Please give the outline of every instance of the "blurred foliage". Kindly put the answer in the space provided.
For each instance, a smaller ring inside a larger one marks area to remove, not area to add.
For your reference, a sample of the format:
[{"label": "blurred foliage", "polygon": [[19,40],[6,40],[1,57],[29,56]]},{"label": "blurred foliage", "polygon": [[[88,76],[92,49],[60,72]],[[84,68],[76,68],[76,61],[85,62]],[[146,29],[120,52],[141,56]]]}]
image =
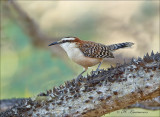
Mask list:
[{"label": "blurred foliage", "polygon": [[2,34],[3,32],[3,37],[1,41],[2,42],[1,65],[1,79],[2,83],[1,88],[1,98],[24,97],[29,97],[37,94],[41,91],[43,91],[49,88],[53,87],[53,85],[60,85],[61,83],[67,79],[71,79],[71,75],[73,75],[73,74],[72,70],[68,67],[62,59],[58,58],[52,58],[51,56],[51,52],[48,51],[43,49],[35,48],[32,44],[29,37],[22,31],[20,27],[13,22],[12,22],[8,20],[5,24],[2,24],[4,28],[3,27]]}]

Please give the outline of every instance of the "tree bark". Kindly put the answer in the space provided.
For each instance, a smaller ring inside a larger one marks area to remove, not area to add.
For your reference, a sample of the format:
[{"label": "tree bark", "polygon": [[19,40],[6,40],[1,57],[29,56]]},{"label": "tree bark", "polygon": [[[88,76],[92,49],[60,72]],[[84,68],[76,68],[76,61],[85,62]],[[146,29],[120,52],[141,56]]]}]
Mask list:
[{"label": "tree bark", "polygon": [[67,117],[90,117],[94,116],[98,117],[103,115],[129,106],[133,104],[160,96],[160,53],[155,54],[152,52],[150,56],[147,54],[143,58],[133,59],[130,63],[121,65],[117,65],[116,67],[112,67],[107,70],[102,70],[96,74],[95,72],[92,72],[91,75],[87,75],[87,77],[82,77],[79,82],[75,82],[75,79],[65,82],[65,84],[47,91],[46,93],[41,93],[36,97],[26,100],[22,103],[15,106],[9,110],[1,113],[1,117],[6,116],[30,116],[34,117],[41,116]]}]

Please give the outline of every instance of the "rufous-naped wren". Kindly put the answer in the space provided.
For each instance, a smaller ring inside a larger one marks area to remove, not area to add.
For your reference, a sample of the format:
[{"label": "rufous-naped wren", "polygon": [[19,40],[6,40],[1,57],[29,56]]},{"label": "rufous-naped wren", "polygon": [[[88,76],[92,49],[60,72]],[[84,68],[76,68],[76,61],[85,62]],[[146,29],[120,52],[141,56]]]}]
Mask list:
[{"label": "rufous-naped wren", "polygon": [[55,45],[58,44],[65,50],[69,57],[71,59],[78,64],[84,67],[84,70],[78,75],[77,80],[81,77],[83,73],[87,71],[88,67],[94,66],[95,65],[99,63],[99,64],[97,68],[96,72],[98,71],[101,64],[104,58],[114,58],[114,56],[112,52],[121,48],[131,47],[134,43],[130,42],[118,43],[119,44],[106,45],[89,41],[80,40],[79,38],[75,37],[67,37],[63,38],[59,41],[51,43],[49,46]]}]

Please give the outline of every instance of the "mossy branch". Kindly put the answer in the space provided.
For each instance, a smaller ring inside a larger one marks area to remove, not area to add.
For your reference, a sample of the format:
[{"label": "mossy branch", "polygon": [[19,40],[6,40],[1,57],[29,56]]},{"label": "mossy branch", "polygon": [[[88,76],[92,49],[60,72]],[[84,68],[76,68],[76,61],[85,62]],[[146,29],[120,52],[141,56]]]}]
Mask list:
[{"label": "mossy branch", "polygon": [[[158,97],[151,99],[139,102],[138,102],[135,104],[129,106],[124,109],[139,108],[150,110],[154,110],[152,111],[156,110],[160,110],[160,96],[159,95]],[[28,100],[28,98],[13,98],[11,99],[4,99],[0,100],[1,108],[0,107],[0,112],[3,112],[10,109],[14,106],[21,103],[22,102],[24,102],[24,100]],[[45,94],[46,95],[45,93],[41,93],[41,95]]]},{"label": "mossy branch", "polygon": [[85,78],[81,78],[77,84],[75,81],[75,79],[65,82],[65,84],[47,91],[46,93],[42,93],[38,96],[34,98],[26,100],[22,103],[3,113],[1,113],[1,116],[7,115],[18,116],[33,116],[31,117],[44,116],[66,117],[70,117],[74,116],[76,117],[83,116],[87,117],[96,116],[101,116],[108,113],[112,112],[116,110],[122,109],[138,102],[154,98],[160,95],[160,53],[154,54],[153,51],[149,57],[148,53],[143,59],[140,58],[136,59],[132,59],[131,63],[120,65],[115,66],[117,67],[112,67],[107,70],[102,70],[98,73],[89,75]]}]

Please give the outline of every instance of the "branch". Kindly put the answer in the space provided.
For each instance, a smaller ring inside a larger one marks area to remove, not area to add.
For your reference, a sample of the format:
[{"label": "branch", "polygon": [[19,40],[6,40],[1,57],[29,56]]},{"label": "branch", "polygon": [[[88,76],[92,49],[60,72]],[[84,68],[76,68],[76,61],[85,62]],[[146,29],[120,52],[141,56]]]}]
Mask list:
[{"label": "branch", "polygon": [[24,31],[31,39],[32,42],[34,46],[42,48],[46,48],[51,50],[53,54],[60,56],[64,56],[59,51],[63,50],[58,46],[51,48],[53,49],[47,48],[50,43],[56,40],[58,40],[58,38],[52,37],[50,37],[42,31],[39,25],[35,22],[33,18],[32,18],[19,6],[17,2],[14,1],[16,0],[10,0],[8,1],[6,0],[2,6],[4,10],[4,12],[7,12],[8,17],[12,18],[12,20],[14,20]]},{"label": "branch", "polygon": [[26,100],[28,99],[26,98],[14,98],[12,99],[6,99],[0,100],[0,112],[2,112],[12,108],[13,106],[25,101]]},{"label": "branch", "polygon": [[112,112],[116,110],[122,109],[137,102],[143,101],[149,99],[156,98],[154,97],[160,96],[160,82],[159,84],[160,78],[160,53],[155,54],[152,52],[150,57],[147,53],[144,59],[138,58],[138,60],[134,59],[128,64],[124,63],[123,65],[118,65],[114,68],[112,67],[107,70],[102,70],[97,74],[93,74],[93,72],[85,78],[81,78],[79,82],[75,84],[75,79],[65,82],[65,84],[47,91],[47,93],[41,93],[37,97],[26,100],[22,103],[15,106],[11,109],[5,112],[1,112],[1,116],[30,116],[34,117],[39,116],[54,116],[59,117],[63,116],[67,117],[74,116],[83,116],[87,117],[94,116],[101,116],[108,113]]},{"label": "branch", "polygon": [[153,99],[140,102],[127,107],[128,109],[133,108],[141,108],[149,110],[160,110],[160,96],[159,96],[155,98],[153,98]]},{"label": "branch", "polygon": [[[129,106],[124,109],[128,109],[135,108],[140,108],[150,110],[154,110],[152,111],[156,110],[160,110],[160,96],[157,97],[149,100],[147,100],[143,101]],[[10,109],[15,105],[19,104],[20,103],[25,101],[23,100],[28,100],[28,98],[13,98],[11,99],[6,99],[0,100],[1,108],[0,107],[0,112],[2,112]],[[41,94],[38,95],[40,96],[46,96],[46,95],[45,93],[41,93]]]}]

